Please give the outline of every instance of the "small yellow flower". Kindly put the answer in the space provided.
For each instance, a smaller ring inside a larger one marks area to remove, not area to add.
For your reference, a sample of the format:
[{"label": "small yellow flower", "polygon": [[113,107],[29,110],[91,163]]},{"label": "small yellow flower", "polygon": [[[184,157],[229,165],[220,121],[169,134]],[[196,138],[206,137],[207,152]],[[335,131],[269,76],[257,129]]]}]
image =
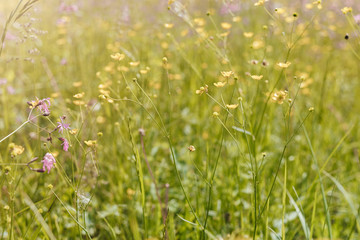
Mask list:
[{"label": "small yellow flower", "polygon": [[78,87],[82,86],[82,82],[80,81],[76,82],[74,82],[73,85],[74,87]]},{"label": "small yellow flower", "polygon": [[190,152],[194,152],[196,150],[194,146],[192,145],[191,144],[188,148],[188,149]]},{"label": "small yellow flower", "polygon": [[266,1],[267,3],[267,0],[260,0],[253,5],[255,6],[263,6]]},{"label": "small yellow flower", "polygon": [[318,10],[319,9],[322,9],[322,3],[321,5],[322,1],[320,0],[316,0],[318,1],[315,1],[311,4],[316,5],[317,5]]},{"label": "small yellow flower", "polygon": [[78,130],[79,129],[72,129],[68,132],[73,135],[77,134]]},{"label": "small yellow flower", "polygon": [[213,86],[220,88],[225,86],[226,84],[226,82],[218,82],[213,84],[215,85]]},{"label": "small yellow flower", "polygon": [[165,28],[170,29],[175,25],[170,23],[165,23],[164,26]]},{"label": "small yellow flower", "polygon": [[84,141],[84,142],[87,146],[92,147],[96,146],[97,141],[95,140],[87,140],[89,141]]},{"label": "small yellow flower", "polygon": [[230,23],[224,22],[222,24],[221,22],[221,27],[226,30],[230,29],[232,26]]},{"label": "small yellow flower", "polygon": [[78,93],[73,96],[73,97],[78,99],[82,98],[85,94],[84,92],[80,92],[82,93]]},{"label": "small yellow flower", "polygon": [[283,103],[287,96],[287,91],[286,91],[280,90],[282,91],[277,91],[273,93],[271,98],[273,101],[278,103],[279,104],[283,104]]},{"label": "small yellow flower", "polygon": [[85,105],[85,102],[81,100],[74,100],[73,103],[78,106]]},{"label": "small yellow flower", "polygon": [[249,38],[253,37],[254,33],[252,32],[245,32],[243,33],[244,37]]},{"label": "small yellow flower", "polygon": [[111,57],[111,58],[115,60],[120,61],[124,59],[125,57],[125,55],[124,54],[116,53],[109,56]]},{"label": "small yellow flower", "polygon": [[291,64],[291,62],[286,62],[284,63],[280,62],[276,64],[278,65],[277,66],[281,67],[282,68],[286,68],[290,66]]},{"label": "small yellow flower", "polygon": [[256,50],[257,49],[263,48],[265,45],[266,44],[262,41],[260,40],[256,40],[252,43],[251,47]]},{"label": "small yellow flower", "polygon": [[232,71],[221,71],[221,74],[222,76],[227,78],[234,74],[234,72]]},{"label": "small yellow flower", "polygon": [[213,112],[213,117],[218,117],[219,115],[219,113],[217,112]]},{"label": "small yellow flower", "polygon": [[226,107],[229,109],[233,109],[237,108],[239,104],[226,104]]},{"label": "small yellow flower", "polygon": [[130,66],[135,67],[139,65],[141,63],[138,61],[136,62],[129,62],[129,64]]},{"label": "small yellow flower", "polygon": [[19,145],[13,144],[15,143],[11,143],[9,144],[9,148],[11,151],[11,157],[15,157],[22,154],[24,151],[24,147],[23,147]]},{"label": "small yellow flower", "polygon": [[200,95],[204,93],[207,93],[208,91],[208,85],[203,86],[205,87],[200,87],[200,89],[198,90],[196,90],[196,94]]},{"label": "small yellow flower", "polygon": [[263,77],[263,75],[251,75],[251,78],[255,80],[261,80]]},{"label": "small yellow flower", "polygon": [[241,17],[240,16],[236,16],[232,18],[232,21],[235,22],[240,22],[241,21]]},{"label": "small yellow flower", "polygon": [[352,12],[352,8],[350,7],[345,7],[340,10],[344,13],[342,14],[348,14],[346,13]]}]

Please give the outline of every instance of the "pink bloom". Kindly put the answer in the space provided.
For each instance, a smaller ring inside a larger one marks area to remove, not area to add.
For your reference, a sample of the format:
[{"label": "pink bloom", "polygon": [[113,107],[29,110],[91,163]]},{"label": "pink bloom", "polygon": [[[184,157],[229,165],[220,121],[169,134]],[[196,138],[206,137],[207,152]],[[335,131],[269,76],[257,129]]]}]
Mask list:
[{"label": "pink bloom", "polygon": [[46,169],[49,174],[50,172],[50,171],[53,167],[54,169],[54,163],[55,165],[56,161],[52,154],[50,153],[46,153],[42,161],[41,161],[43,164],[43,171],[46,171]]},{"label": "pink bloom", "polygon": [[60,140],[64,143],[60,144],[63,146],[63,150],[66,151],[68,151],[69,147],[69,142],[64,138],[59,138],[59,140]]},{"label": "pink bloom", "polygon": [[63,117],[60,117],[61,122],[57,122],[58,124],[57,128],[59,129],[59,133],[62,133],[64,129],[69,129],[69,124],[64,123],[64,121],[66,118],[66,116],[61,116]]},{"label": "pink bloom", "polygon": [[37,98],[35,99],[38,101],[37,105],[39,108],[40,112],[41,112],[46,116],[50,115],[50,111],[49,108],[51,104],[50,103],[50,98],[45,98],[40,100]]}]

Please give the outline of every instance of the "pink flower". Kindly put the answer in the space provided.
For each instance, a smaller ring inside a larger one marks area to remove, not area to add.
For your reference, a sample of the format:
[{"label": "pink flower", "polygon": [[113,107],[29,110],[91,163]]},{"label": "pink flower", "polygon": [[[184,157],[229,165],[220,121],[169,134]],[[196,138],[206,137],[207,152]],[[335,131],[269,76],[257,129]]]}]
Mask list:
[{"label": "pink flower", "polygon": [[43,171],[46,171],[46,169],[49,174],[50,172],[50,171],[53,167],[54,169],[54,163],[55,165],[56,161],[52,154],[50,153],[46,153],[42,161],[41,161],[43,164]]},{"label": "pink flower", "polygon": [[64,123],[64,121],[66,118],[66,116],[61,116],[63,117],[60,117],[61,122],[56,122],[58,123],[57,128],[59,129],[59,133],[62,133],[64,129],[69,129],[69,124]]},{"label": "pink flower", "polygon": [[60,144],[63,146],[63,150],[66,151],[68,151],[69,147],[69,142],[64,138],[60,137],[59,140],[60,140],[64,143]]},{"label": "pink flower", "polygon": [[45,115],[49,115],[50,113],[49,108],[51,104],[50,102],[50,98],[44,98],[46,99],[39,100],[39,110]]}]

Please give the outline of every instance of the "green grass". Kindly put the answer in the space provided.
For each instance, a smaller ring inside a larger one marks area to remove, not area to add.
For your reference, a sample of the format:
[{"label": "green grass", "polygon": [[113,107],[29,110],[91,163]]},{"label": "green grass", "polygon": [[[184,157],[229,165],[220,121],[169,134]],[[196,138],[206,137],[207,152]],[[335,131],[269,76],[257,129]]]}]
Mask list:
[{"label": "green grass", "polygon": [[[0,239],[243,239],[356,239],[360,237],[359,141],[360,45],[360,26],[356,21],[359,10],[354,2],[352,12],[342,13],[343,1],[323,2],[321,9],[316,2],[290,3],[284,0],[270,1],[261,6],[254,6],[255,1],[141,1],[142,4],[125,1],[65,1],[66,7],[78,5],[79,11],[65,13],[59,10],[60,1],[24,1],[0,3],[0,30],[3,47],[0,51]],[[31,110],[27,102],[50,97],[50,116],[43,116],[38,106]],[[52,153],[56,160],[55,168],[48,173],[42,171],[41,161],[46,153]],[[60,133],[56,127],[64,114],[71,129]],[[64,151],[59,136],[70,142],[69,152]],[[226,3],[241,6],[224,13]]]}]

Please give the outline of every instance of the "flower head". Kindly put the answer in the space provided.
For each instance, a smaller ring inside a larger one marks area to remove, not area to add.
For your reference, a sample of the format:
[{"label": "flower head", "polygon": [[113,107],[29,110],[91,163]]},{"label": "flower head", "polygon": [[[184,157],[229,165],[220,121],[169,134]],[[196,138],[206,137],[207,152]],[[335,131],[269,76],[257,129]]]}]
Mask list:
[{"label": "flower head", "polygon": [[68,151],[69,147],[69,142],[64,138],[60,137],[59,140],[63,142],[61,145],[63,146],[63,150],[66,151]]},{"label": "flower head", "polygon": [[51,153],[46,153],[42,161],[41,161],[43,164],[43,171],[46,171],[46,169],[49,174],[50,172],[50,170],[56,166],[53,165],[57,162],[56,161],[54,157]]},{"label": "flower head", "polygon": [[46,98],[39,100],[36,96],[36,100],[29,102],[27,102],[30,107],[30,108],[34,108],[38,107],[38,108],[42,114],[43,113],[44,116],[48,116],[50,113],[50,112],[49,108],[51,104],[50,102],[50,98]]},{"label": "flower head", "polygon": [[66,118],[66,116],[61,116],[63,117],[60,117],[61,122],[56,122],[58,123],[57,128],[58,129],[60,133],[62,133],[64,129],[69,129],[69,124],[64,123],[64,121]]}]

